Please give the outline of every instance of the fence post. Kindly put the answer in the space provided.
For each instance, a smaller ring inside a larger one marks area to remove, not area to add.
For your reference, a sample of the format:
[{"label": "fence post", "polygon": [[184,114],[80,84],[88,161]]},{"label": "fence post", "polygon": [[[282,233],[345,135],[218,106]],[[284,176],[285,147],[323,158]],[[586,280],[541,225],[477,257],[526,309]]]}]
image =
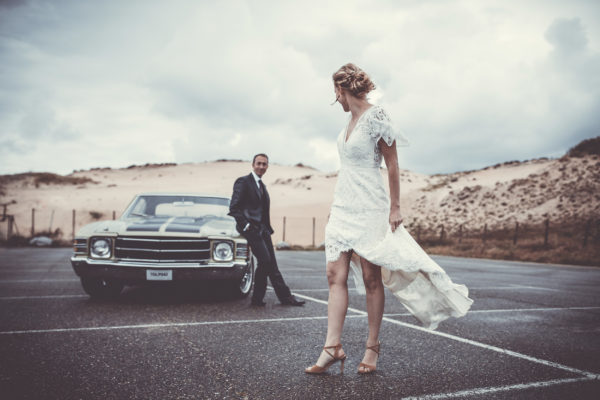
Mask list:
[{"label": "fence post", "polygon": [[459,227],[459,241],[458,239],[459,245],[462,241],[463,225],[461,224]]},{"label": "fence post", "polygon": [[75,236],[75,232],[76,218],[76,211],[74,208],[72,211],[72,237],[74,241]]},{"label": "fence post", "polygon": [[517,221],[515,224],[515,229],[513,241],[513,244],[516,245],[518,236],[518,232],[519,224]]},{"label": "fence post", "polygon": [[8,221],[7,236],[7,240],[9,240],[12,235],[13,226],[14,220],[14,216],[10,215],[9,217],[8,215]]},{"label": "fence post", "polygon": [[282,241],[285,242],[286,225],[286,218],[284,215],[283,220],[283,232]]},{"label": "fence post", "polygon": [[4,204],[3,207],[3,215],[2,220],[5,220],[7,216],[6,213],[7,215],[7,204]]},{"label": "fence post", "polygon": [[549,219],[546,219],[545,221],[545,225],[544,242],[544,247],[547,247],[548,243],[548,239],[549,225]]},{"label": "fence post", "polygon": [[588,238],[591,225],[591,219],[587,219],[589,220],[586,222],[584,235],[583,244],[584,249],[587,245]]},{"label": "fence post", "polygon": [[35,208],[32,208],[31,226],[31,237],[35,236],[34,235],[35,229]]},{"label": "fence post", "polygon": [[444,240],[445,233],[444,229],[444,225],[442,223],[441,227],[440,236],[440,242]]},{"label": "fence post", "polygon": [[484,229],[482,239],[483,243],[485,243],[487,234],[487,223],[484,225]]},{"label": "fence post", "polygon": [[53,222],[55,211],[56,210],[52,210],[51,215],[49,226],[49,234],[52,234],[52,228]]},{"label": "fence post", "polygon": [[312,243],[313,249],[315,246],[315,231],[316,221],[314,216],[312,219]]},{"label": "fence post", "polygon": [[112,217],[113,220],[117,219],[116,218],[116,211],[113,210]]}]

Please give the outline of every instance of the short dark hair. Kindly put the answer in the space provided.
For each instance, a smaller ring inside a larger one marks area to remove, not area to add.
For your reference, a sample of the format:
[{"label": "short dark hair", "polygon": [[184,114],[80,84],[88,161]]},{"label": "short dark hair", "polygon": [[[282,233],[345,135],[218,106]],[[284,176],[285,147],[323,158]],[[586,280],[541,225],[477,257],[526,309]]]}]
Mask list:
[{"label": "short dark hair", "polygon": [[269,159],[267,155],[263,153],[258,153],[260,154],[256,154],[253,158],[252,165],[254,165],[256,158],[260,156],[265,157],[267,160],[268,163]]}]

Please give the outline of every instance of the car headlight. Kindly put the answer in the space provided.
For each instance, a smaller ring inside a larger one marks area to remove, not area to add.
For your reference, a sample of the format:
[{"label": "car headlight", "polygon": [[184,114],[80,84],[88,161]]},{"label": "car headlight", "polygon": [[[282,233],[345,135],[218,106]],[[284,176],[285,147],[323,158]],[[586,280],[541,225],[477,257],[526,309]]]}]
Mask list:
[{"label": "car headlight", "polygon": [[231,243],[227,242],[219,242],[214,244],[213,249],[213,259],[217,261],[229,261],[233,260],[233,247]]},{"label": "car headlight", "polygon": [[111,238],[92,238],[90,246],[90,253],[92,257],[98,258],[102,258],[106,259],[111,257]]}]

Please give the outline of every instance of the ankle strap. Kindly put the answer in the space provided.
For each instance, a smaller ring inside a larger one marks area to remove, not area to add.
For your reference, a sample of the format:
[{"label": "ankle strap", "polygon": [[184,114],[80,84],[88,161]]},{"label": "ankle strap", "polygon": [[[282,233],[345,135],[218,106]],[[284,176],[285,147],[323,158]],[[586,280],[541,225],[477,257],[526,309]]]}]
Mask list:
[{"label": "ankle strap", "polygon": [[[342,344],[340,342],[339,344],[331,346],[324,346],[323,349],[325,352],[333,358],[336,358],[335,355],[339,349],[340,350],[342,348]],[[333,354],[327,349],[334,349],[334,354]]]},{"label": "ankle strap", "polygon": [[379,342],[375,345],[371,346],[367,346],[366,348],[367,350],[371,350],[375,352],[379,355],[380,350],[380,346],[381,342]]}]

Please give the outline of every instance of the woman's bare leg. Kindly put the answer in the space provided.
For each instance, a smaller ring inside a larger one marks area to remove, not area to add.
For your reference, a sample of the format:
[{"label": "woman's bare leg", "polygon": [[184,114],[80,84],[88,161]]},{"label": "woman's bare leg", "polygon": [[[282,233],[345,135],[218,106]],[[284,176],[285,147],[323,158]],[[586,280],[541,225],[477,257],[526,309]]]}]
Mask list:
[{"label": "woman's bare leg", "polygon": [[[328,310],[328,326],[325,346],[332,346],[341,343],[341,336],[348,306],[348,292],[347,281],[349,272],[350,252],[343,252],[337,261],[327,263],[326,271],[329,289]],[[316,364],[322,366],[332,359],[327,353],[322,352]],[[339,356],[344,353],[338,353]]]},{"label": "woman's bare leg", "polygon": [[[361,264],[366,292],[366,300],[368,317],[369,333],[367,341],[367,346],[372,346],[377,344],[379,339],[379,333],[383,316],[385,299],[381,273],[381,267],[373,264],[366,260],[361,258]],[[374,351],[366,350],[362,362],[371,365],[376,365],[378,355]]]}]

